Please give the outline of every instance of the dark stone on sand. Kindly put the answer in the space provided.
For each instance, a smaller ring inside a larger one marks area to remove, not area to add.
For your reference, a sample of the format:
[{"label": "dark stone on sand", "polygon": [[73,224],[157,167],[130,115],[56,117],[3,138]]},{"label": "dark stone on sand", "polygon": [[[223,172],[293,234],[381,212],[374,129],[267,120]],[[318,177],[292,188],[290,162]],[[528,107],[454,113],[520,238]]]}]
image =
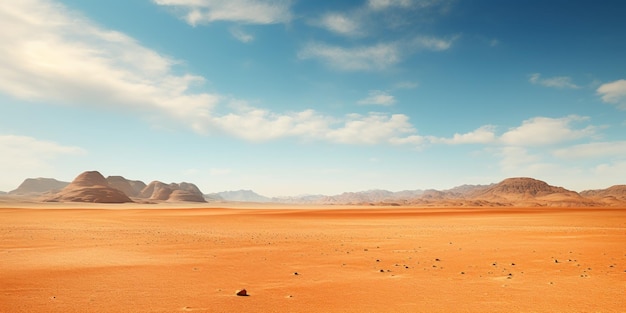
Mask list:
[{"label": "dark stone on sand", "polygon": [[238,290],[236,293],[237,296],[248,296],[247,291],[246,289],[240,289],[242,290]]}]

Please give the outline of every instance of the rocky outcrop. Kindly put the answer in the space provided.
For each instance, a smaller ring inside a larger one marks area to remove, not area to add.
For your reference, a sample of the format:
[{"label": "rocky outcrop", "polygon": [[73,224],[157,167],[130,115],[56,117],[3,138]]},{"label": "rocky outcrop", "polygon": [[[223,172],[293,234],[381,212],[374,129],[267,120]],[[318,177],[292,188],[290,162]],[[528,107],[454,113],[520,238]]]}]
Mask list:
[{"label": "rocky outcrop", "polygon": [[514,178],[508,178],[497,184],[470,194],[466,197],[470,199],[483,200],[500,203],[505,205],[526,206],[593,206],[598,204],[593,201],[585,198],[573,191],[560,187],[552,186],[542,181],[531,178],[523,177],[518,177]]},{"label": "rocky outcrop", "polygon": [[202,193],[196,185],[184,182],[179,184],[176,183],[166,184],[159,181],[154,181],[149,184],[139,193],[138,197],[152,200],[173,201],[206,202]]},{"label": "rocky outcrop", "polygon": [[106,179],[98,171],[89,171],[83,173],[78,176],[68,185],[59,192],[43,200],[49,202],[80,202],[103,203],[119,203],[134,202],[123,192],[110,186]]},{"label": "rocky outcrop", "polygon": [[140,181],[134,181],[128,180],[121,176],[108,176],[106,179],[110,186],[119,190],[123,192],[130,197],[137,197],[142,190],[146,187],[146,184]]}]

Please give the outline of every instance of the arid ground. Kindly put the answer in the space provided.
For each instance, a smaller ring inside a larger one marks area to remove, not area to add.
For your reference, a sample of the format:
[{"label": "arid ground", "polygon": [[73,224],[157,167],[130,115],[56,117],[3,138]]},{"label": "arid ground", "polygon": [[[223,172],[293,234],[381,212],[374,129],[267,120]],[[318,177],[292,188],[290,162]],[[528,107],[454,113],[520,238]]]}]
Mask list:
[{"label": "arid ground", "polygon": [[[298,207],[278,206],[218,208],[213,205],[185,209],[159,205],[142,205],[36,204],[17,208],[5,203],[0,210],[0,312],[626,312],[626,209],[578,208],[436,208]],[[237,297],[234,292],[245,287],[248,297]]]}]

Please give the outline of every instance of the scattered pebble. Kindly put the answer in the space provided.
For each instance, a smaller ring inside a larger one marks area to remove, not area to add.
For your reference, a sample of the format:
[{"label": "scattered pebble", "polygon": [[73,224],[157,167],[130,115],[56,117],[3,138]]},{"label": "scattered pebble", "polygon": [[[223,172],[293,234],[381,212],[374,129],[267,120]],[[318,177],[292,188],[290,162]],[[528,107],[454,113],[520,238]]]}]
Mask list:
[{"label": "scattered pebble", "polygon": [[246,289],[240,289],[242,290],[238,290],[236,293],[237,296],[248,296],[247,291]]}]

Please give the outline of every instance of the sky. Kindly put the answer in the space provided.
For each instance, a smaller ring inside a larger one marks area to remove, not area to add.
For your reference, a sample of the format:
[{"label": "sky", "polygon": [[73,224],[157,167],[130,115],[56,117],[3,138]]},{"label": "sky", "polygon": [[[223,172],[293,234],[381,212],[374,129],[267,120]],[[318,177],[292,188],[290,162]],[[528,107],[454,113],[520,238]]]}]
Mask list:
[{"label": "sky", "polygon": [[248,189],[267,196],[288,196],[382,189],[394,191],[432,188],[442,190],[465,184],[491,184],[509,177],[531,177],[572,190],[599,189],[626,182],[626,1],[529,0],[525,1],[474,0],[386,0],[330,1],[294,0],[19,0],[0,3],[0,190],[11,191],[28,177],[48,177],[69,181],[85,170],[99,170],[104,176],[120,175],[133,180],[195,183],[204,193]]}]

